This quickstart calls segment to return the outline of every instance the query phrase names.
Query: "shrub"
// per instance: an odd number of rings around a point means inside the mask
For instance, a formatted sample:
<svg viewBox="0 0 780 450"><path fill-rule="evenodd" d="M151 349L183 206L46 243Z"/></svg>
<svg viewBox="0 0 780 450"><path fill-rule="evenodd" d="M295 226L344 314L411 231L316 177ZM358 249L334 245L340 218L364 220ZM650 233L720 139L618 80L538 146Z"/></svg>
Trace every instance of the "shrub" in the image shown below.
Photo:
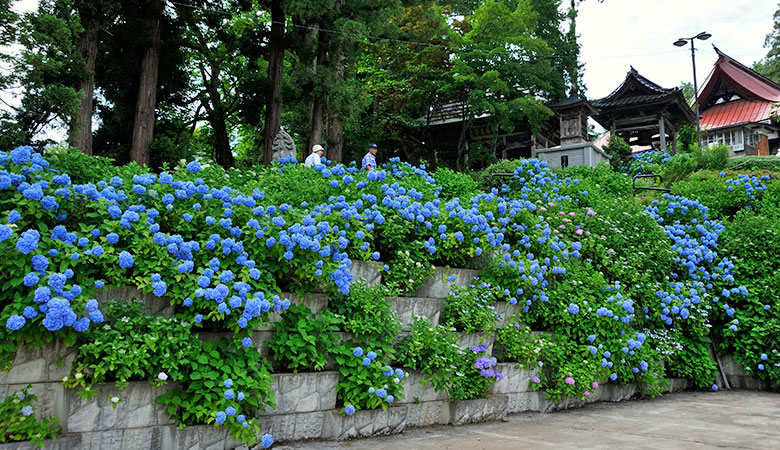
<svg viewBox="0 0 780 450"><path fill-rule="evenodd" d="M456 198L462 198L467 199L479 192L477 188L477 182L466 174L457 172L447 168L440 167L432 174L437 186L441 188L439 196L442 200L448 200Z"/></svg>
<svg viewBox="0 0 780 450"><path fill-rule="evenodd" d="M385 299L390 292L386 286L380 285L369 287L361 280L353 285L349 294L341 295L330 299L329 307L343 318L343 330L352 333L358 337L368 337L377 339L380 343L392 343L395 336L400 330L401 326L396 313L392 310L392 304Z"/></svg>
<svg viewBox="0 0 780 450"><path fill-rule="evenodd" d="M410 327L409 334L403 336L397 345L398 353L397 359L400 366L419 371L424 377L420 382L430 382L436 391L445 390L451 383L463 350L458 345L458 335L450 328L441 325L432 326L428 318L416 317Z"/></svg>
<svg viewBox="0 0 780 450"><path fill-rule="evenodd" d="M68 387L83 387L78 393L89 400L95 395L94 385L114 380L120 390L127 386L129 380L145 380L158 384L163 379L175 382L185 382L188 374L186 364L195 358L202 347L196 336L190 333L190 323L158 316L151 316L143 313L143 304L137 301L127 303L121 302L104 303L105 313L111 319L101 326L94 326L79 336L78 355L73 370L63 383Z"/></svg>
<svg viewBox="0 0 780 450"><path fill-rule="evenodd" d="M631 147L623 138L616 134L613 134L610 138L608 144L604 147L604 151L611 156L610 163L615 169L627 167L632 153Z"/></svg>
<svg viewBox="0 0 780 450"><path fill-rule="evenodd" d="M273 323L274 334L267 344L271 351L271 356L278 366L284 369L291 370L295 373L299 371L322 371L327 363L327 355L339 345L340 339L336 333L342 323L342 318L326 309L317 314L312 313L310 309L304 305L291 305L285 313L281 315L281 320Z"/></svg>
<svg viewBox="0 0 780 450"><path fill-rule="evenodd" d="M43 441L47 439L54 439L61 431L58 418L54 417L37 420L32 403L38 400L31 385L27 385L24 389L12 393L6 397L0 405L0 443L24 441L31 441L36 448L44 448Z"/></svg>

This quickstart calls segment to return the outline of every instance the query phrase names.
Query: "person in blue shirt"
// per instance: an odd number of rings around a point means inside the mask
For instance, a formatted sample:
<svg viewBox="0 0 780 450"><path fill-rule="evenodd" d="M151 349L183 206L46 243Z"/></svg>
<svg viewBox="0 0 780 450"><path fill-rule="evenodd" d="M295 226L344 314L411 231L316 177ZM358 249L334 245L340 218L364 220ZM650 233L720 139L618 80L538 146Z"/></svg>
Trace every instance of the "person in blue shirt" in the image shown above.
<svg viewBox="0 0 780 450"><path fill-rule="evenodd" d="M362 168L366 170L373 170L377 168L377 164L375 156L378 150L377 145L373 143L368 146L368 153L363 157L362 162Z"/></svg>

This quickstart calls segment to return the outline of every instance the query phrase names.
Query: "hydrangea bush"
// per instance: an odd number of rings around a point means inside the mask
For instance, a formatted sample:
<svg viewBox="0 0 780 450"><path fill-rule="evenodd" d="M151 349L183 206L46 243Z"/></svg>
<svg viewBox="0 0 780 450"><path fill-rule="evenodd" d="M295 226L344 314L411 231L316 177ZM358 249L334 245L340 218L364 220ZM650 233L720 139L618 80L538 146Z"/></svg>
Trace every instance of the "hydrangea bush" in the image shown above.
<svg viewBox="0 0 780 450"><path fill-rule="evenodd" d="M700 349L714 337L739 342L739 310L752 303L751 293L734 274L739 265L717 245L727 225L707 216L707 207L693 199L669 194L644 208L627 197L625 176L600 168L592 177L581 170L554 173L541 160L520 160L511 180L500 188L463 197L453 194L460 180L450 176L444 188L424 169L392 159L379 170L365 171L335 163L309 168L285 160L266 168L228 171L191 162L155 174L135 165L114 168L107 179L80 184L27 146L0 155L0 247L6 256L0 263L4 297L1 310L0 353L7 369L20 342L39 343L56 338L70 345L98 340L121 328L111 306L97 301L97 291L107 286L134 286L174 309L172 321L155 323L154 328L229 333L217 342L181 338L169 345L182 352L179 371L155 359L129 374L159 384L171 380L181 384L158 398L180 424L211 423L230 426L231 436L254 444L260 433L253 409L273 404L268 362L260 357L251 332L291 306L281 292L326 292L342 319L328 322L354 334L353 340L326 343L340 372L339 401L347 415L366 408L386 407L403 396L404 371L391 365L406 358L393 352L392 344L401 327L384 299L413 290L434 265L472 265L485 268L473 291L452 297L446 320L456 328L493 333L494 304L518 304L519 315L512 320L555 335L531 361L544 369L535 385L556 398L566 395L587 397L598 382L643 383L651 394L657 392L666 373L663 361L707 387L715 381L711 371L695 372L686 368L706 365ZM441 375L448 365L430 365L428 374L458 399L482 395L497 378L493 356L472 349L447 356L443 361L464 359L474 376L452 381ZM352 286L352 260L377 261L390 284L371 289ZM776 345L765 339L749 347L750 365L762 364L761 374L778 379ZM79 369L86 385L119 375L81 356ZM772 180L736 177L727 187L739 185L757 201ZM777 315L776 300L764 297L767 315ZM277 352L293 351L288 342L277 342ZM149 343L135 343L133 348L153 353ZM324 366L312 354L303 365ZM277 355L279 360L296 361L296 355ZM274 442L270 435L260 438L262 445ZM416 350L435 359L436 351Z"/></svg>

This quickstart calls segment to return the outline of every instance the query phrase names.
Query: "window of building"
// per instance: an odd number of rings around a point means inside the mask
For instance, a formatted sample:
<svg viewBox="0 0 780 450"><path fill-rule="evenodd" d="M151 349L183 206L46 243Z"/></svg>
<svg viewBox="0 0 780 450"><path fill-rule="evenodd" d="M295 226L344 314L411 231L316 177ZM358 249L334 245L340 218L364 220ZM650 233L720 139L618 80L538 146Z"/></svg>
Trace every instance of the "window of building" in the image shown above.
<svg viewBox="0 0 780 450"><path fill-rule="evenodd" d="M712 147L718 143L723 143L730 147L734 151L743 151L745 142L744 138L743 131L740 127L739 129L726 130L713 133L706 136L706 142L709 147Z"/></svg>

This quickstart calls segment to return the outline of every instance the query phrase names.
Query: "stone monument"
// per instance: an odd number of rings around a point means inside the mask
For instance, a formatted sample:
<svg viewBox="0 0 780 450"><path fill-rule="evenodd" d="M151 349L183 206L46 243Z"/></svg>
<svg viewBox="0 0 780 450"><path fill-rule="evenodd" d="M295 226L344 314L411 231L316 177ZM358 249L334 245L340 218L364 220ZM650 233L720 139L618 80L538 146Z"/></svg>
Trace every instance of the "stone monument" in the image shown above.
<svg viewBox="0 0 780 450"><path fill-rule="evenodd" d="M273 151L273 160L278 161L282 158L287 157L296 158L296 147L293 138L282 128L280 128L273 141L272 147Z"/></svg>

